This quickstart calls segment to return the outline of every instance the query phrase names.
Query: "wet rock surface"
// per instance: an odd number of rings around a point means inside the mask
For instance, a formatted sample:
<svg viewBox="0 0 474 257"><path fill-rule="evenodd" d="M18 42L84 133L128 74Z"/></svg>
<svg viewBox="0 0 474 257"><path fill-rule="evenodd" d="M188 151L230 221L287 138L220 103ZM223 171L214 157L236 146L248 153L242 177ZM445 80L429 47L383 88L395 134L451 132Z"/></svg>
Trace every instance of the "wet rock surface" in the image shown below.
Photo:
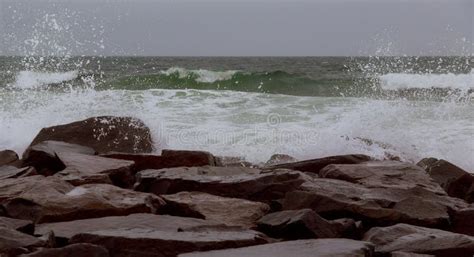
<svg viewBox="0 0 474 257"><path fill-rule="evenodd" d="M362 155L343 155L339 156L333 156L316 159L302 161L289 163L280 164L266 167L268 169L279 169L279 168L296 170L306 172L317 173L326 166L330 164L356 164L364 162L371 160L370 156Z"/></svg>

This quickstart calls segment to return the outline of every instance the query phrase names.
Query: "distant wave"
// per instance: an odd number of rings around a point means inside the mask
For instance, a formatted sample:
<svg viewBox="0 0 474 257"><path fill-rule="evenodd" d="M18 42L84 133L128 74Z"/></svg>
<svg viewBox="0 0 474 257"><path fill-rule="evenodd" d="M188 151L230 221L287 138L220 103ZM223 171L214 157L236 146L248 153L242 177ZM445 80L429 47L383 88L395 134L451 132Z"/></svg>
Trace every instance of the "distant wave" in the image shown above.
<svg viewBox="0 0 474 257"><path fill-rule="evenodd" d="M14 82L11 86L15 88L24 89L30 89L37 88L48 85L61 83L73 80L77 78L79 74L78 71L56 72L48 72L26 71L20 71L17 75Z"/></svg>
<svg viewBox="0 0 474 257"><path fill-rule="evenodd" d="M390 73L380 76L380 85L382 89L387 90L420 89L453 89L465 91L474 88L474 69L469 74L455 74L451 73L443 74L419 74L397 73Z"/></svg>
<svg viewBox="0 0 474 257"><path fill-rule="evenodd" d="M230 80L238 71L231 70L225 71L212 71L203 69L195 70L189 70L184 68L176 67L172 67L167 70L159 72L164 75L169 76L177 75L180 79L191 78L195 79L196 82L209 83L213 83L217 81L221 81Z"/></svg>

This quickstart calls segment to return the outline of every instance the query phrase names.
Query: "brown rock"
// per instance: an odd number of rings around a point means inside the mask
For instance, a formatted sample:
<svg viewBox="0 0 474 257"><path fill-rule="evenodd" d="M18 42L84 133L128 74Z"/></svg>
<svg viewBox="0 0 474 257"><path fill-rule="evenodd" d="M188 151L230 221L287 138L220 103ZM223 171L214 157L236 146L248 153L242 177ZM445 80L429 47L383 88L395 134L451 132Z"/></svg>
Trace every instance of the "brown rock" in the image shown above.
<svg viewBox="0 0 474 257"><path fill-rule="evenodd" d="M21 257L110 257L109 253L107 249L103 247L91 244L83 243L79 244L74 244L70 245L60 248L42 248L32 253L28 254L21 255Z"/></svg>
<svg viewBox="0 0 474 257"><path fill-rule="evenodd" d="M215 166L215 161L214 156L207 152L197 151L183 151L167 150L163 150L162 156L152 155L137 154L117 153L111 153L100 155L103 157L126 160L134 161L135 163L134 169L138 171L149 169L158 169L178 167L185 167L204 166L208 165L211 166Z"/></svg>
<svg viewBox="0 0 474 257"><path fill-rule="evenodd" d="M293 240L298 239L321 238L329 238L336 237L336 232L328 221L322 218L316 213L309 209L304 209L300 210L294 210L277 212L266 215L258 221L258 230L272 237L277 238L291 239Z"/></svg>
<svg viewBox="0 0 474 257"><path fill-rule="evenodd" d="M90 155L94 155L95 151L89 147L57 141L44 141L31 146L24 152L22 161L24 166L31 166L36 168L40 174L47 175L51 175L57 172L62 170L67 166L62 162L58 156L59 153L70 153L68 152Z"/></svg>
<svg viewBox="0 0 474 257"><path fill-rule="evenodd" d="M434 255L420 254L413 253L401 252L392 252L391 255L391 257L435 257Z"/></svg>
<svg viewBox="0 0 474 257"><path fill-rule="evenodd" d="M346 217L361 220L370 225L390 225L401 222L426 226L447 228L449 224L449 216L448 211L463 208L467 204L458 199L443 195L439 195L420 186L416 186L412 188L397 188L390 185L386 188L368 188L362 185L334 179L320 178L314 178L313 180L305 183L298 190L287 193L282 203L283 210L294 210L306 208L311 208L322 216L328 219L334 219Z"/></svg>
<svg viewBox="0 0 474 257"><path fill-rule="evenodd" d="M34 230L34 225L31 221L27 220L23 220L10 218L6 217L0 217L0 227L16 230L25 233L29 234L33 234Z"/></svg>
<svg viewBox="0 0 474 257"><path fill-rule="evenodd" d="M347 239L312 239L308 240L300 240L276 243L233 249L204 252L198 252L178 255L180 257L264 257L316 257L371 257L373 253L373 245L367 242L358 241Z"/></svg>
<svg viewBox="0 0 474 257"><path fill-rule="evenodd" d="M290 163L281 164L268 167L265 168L270 169L281 169L279 168L296 170L305 172L318 173L323 168L330 164L356 164L364 162L371 160L371 157L364 155L342 155L340 156L333 156L316 159L302 161Z"/></svg>
<svg viewBox="0 0 474 257"><path fill-rule="evenodd" d="M257 169L232 167L216 167L207 166L203 167L181 168L175 168L156 170L147 170L137 173L137 183L135 189L141 191L157 194L172 194L183 191L198 191L220 196L227 197L240 198L265 202L275 199L282 198L286 192L294 190L304 181L302 173L296 171L284 170L277 170L265 172Z"/></svg>
<svg viewBox="0 0 474 257"><path fill-rule="evenodd" d="M22 193L15 197L11 197L3 203L3 207L9 217L31 220L38 223L64 221L98 217L120 215L127 215L133 213L156 213L159 208L164 205L164 201L158 197L150 194L136 192L119 188L111 185L103 184L93 184L76 187L64 185L67 189L54 187L44 188L45 187L34 186L29 190Z"/></svg>
<svg viewBox="0 0 474 257"><path fill-rule="evenodd" d="M61 192L66 193L72 190L73 186L65 182L55 178L51 177L46 177L39 175L33 176L11 179L4 179L0 180L0 205L6 200L12 198L18 197L22 194L26 194L30 192L38 192L52 190Z"/></svg>
<svg viewBox="0 0 474 257"><path fill-rule="evenodd" d="M328 178L337 179L359 184L369 188L385 188L408 189L417 187L421 187L434 193L443 195L445 193L439 185L430 179L430 177L419 167L413 164L394 161L372 161L358 164L335 164L329 165L320 171L319 176L323 178Z"/></svg>
<svg viewBox="0 0 474 257"><path fill-rule="evenodd" d="M57 238L63 242L69 239L70 243L90 243L103 246L109 250L111 256L156 256L175 256L180 253L192 251L218 249L247 246L268 242L262 234L248 229L227 227L221 224L206 220L163 215L141 214L135 214L127 216L98 218L98 219L79 220L59 223L42 224L38 226L37 231L42 234L52 230Z"/></svg>
<svg viewBox="0 0 474 257"><path fill-rule="evenodd" d="M11 165L19 160L19 158L15 151L7 150L2 150L4 151L0 151L0 167L4 165Z"/></svg>
<svg viewBox="0 0 474 257"><path fill-rule="evenodd" d="M47 128L43 128L30 145L34 145L40 142L50 140L61 141L90 147L99 153L116 152L143 153L148 153L153 151L153 144L149 128L139 119L127 117L120 117L105 116L101 117L96 117L63 125L60 125Z"/></svg>
<svg viewBox="0 0 474 257"><path fill-rule="evenodd" d="M378 227L370 229L364 236L363 240L371 242L375 244L375 251L382 254L397 251L425 254L431 254L440 257L471 257L474 253L474 237L450 232L446 231L415 226L406 224L399 224L389 227Z"/></svg>
<svg viewBox="0 0 474 257"><path fill-rule="evenodd" d="M474 202L474 176L453 164L444 160L440 160L433 158L425 158L418 163L418 165L426 170L431 178L443 188L450 196L455 197L466 200L470 203Z"/></svg>
<svg viewBox="0 0 474 257"><path fill-rule="evenodd" d="M233 198L227 198L200 192L181 192L173 195L161 195L167 204L165 213L172 215L200 218L213 221L224 224L228 226L237 226L251 228L255 226L257 220L266 214L271 208L266 204L258 202L253 202L241 199Z"/></svg>
<svg viewBox="0 0 474 257"><path fill-rule="evenodd" d="M35 247L42 246L43 242L40 240L30 235L22 233L13 229L6 228L4 227L0 227L0 256L16 256L23 253L27 252Z"/></svg>
<svg viewBox="0 0 474 257"><path fill-rule="evenodd" d="M473 206L472 203L470 208L466 208L455 212L453 216L453 227L452 231L456 233L464 234L472 236L474 236L474 204Z"/></svg>
<svg viewBox="0 0 474 257"><path fill-rule="evenodd" d="M135 180L134 172L132 168L135 162L130 161L120 160L69 152L62 152L58 154L59 159L65 164L66 168L63 170L55 174L55 176L64 180L76 186L85 184L102 183L113 184L121 187L130 188L132 187Z"/></svg>
<svg viewBox="0 0 474 257"><path fill-rule="evenodd" d="M26 177L31 176L38 175L35 168L31 167L18 168L13 166L0 166L0 180L2 179L15 178Z"/></svg>
<svg viewBox="0 0 474 257"><path fill-rule="evenodd" d="M347 218L340 218L342 219L338 219L329 221L333 230L337 233L335 237L339 237L357 239L361 237L361 235L362 227L361 222L356 222L355 220Z"/></svg>

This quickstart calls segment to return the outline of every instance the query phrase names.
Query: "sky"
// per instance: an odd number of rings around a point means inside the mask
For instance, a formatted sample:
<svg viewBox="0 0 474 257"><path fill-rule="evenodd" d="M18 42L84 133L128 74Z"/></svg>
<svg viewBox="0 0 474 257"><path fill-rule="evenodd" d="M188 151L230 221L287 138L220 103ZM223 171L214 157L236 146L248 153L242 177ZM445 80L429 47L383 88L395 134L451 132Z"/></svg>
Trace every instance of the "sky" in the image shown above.
<svg viewBox="0 0 474 257"><path fill-rule="evenodd" d="M337 56L384 55L472 55L474 38L474 0L280 0L133 0L108 1L92 0L0 0L0 51L0 55L108 55L169 56Z"/></svg>

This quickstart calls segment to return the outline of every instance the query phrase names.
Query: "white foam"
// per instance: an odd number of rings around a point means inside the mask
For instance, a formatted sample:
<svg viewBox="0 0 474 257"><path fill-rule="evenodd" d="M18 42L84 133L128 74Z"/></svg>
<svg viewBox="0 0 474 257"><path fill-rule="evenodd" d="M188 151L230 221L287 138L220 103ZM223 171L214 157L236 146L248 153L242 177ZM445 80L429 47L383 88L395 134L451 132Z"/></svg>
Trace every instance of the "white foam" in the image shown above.
<svg viewBox="0 0 474 257"><path fill-rule="evenodd" d="M173 67L159 73L166 75L178 74L180 79L187 78L193 76L197 76L196 81L204 83L212 83L217 81L221 81L230 80L238 71L229 70L225 71L211 71L203 69L195 70L190 70L178 67Z"/></svg>
<svg viewBox="0 0 474 257"><path fill-rule="evenodd" d="M434 88L451 89L468 90L474 88L474 69L470 73L464 74L455 74L451 73L443 74L419 74L397 73L390 73L379 76L381 87L386 90L394 90L415 88L424 89Z"/></svg>
<svg viewBox="0 0 474 257"><path fill-rule="evenodd" d="M28 89L37 88L46 85L60 83L70 81L75 79L79 76L77 71L60 72L48 72L26 71L21 71L17 75L15 81L12 86L16 88L24 89Z"/></svg>
<svg viewBox="0 0 474 257"><path fill-rule="evenodd" d="M427 156L446 159L469 171L474 171L474 147L473 141L474 121L474 104L470 102L431 102L396 100L392 101L350 98L304 97L225 91L183 90L163 90L155 89L146 91L96 90L81 90L69 92L57 92L49 90L27 91L17 90L0 92L0 149L12 149L21 154L41 128L101 115L132 116L142 119L151 129L158 149L166 148L190 150L207 150L217 155L242 156L253 162L264 162L274 153L287 153L299 159L313 158L337 154L362 153L382 158L387 151L405 160L414 162ZM377 144L368 145L356 137L371 139L391 145L388 150Z"/></svg>

